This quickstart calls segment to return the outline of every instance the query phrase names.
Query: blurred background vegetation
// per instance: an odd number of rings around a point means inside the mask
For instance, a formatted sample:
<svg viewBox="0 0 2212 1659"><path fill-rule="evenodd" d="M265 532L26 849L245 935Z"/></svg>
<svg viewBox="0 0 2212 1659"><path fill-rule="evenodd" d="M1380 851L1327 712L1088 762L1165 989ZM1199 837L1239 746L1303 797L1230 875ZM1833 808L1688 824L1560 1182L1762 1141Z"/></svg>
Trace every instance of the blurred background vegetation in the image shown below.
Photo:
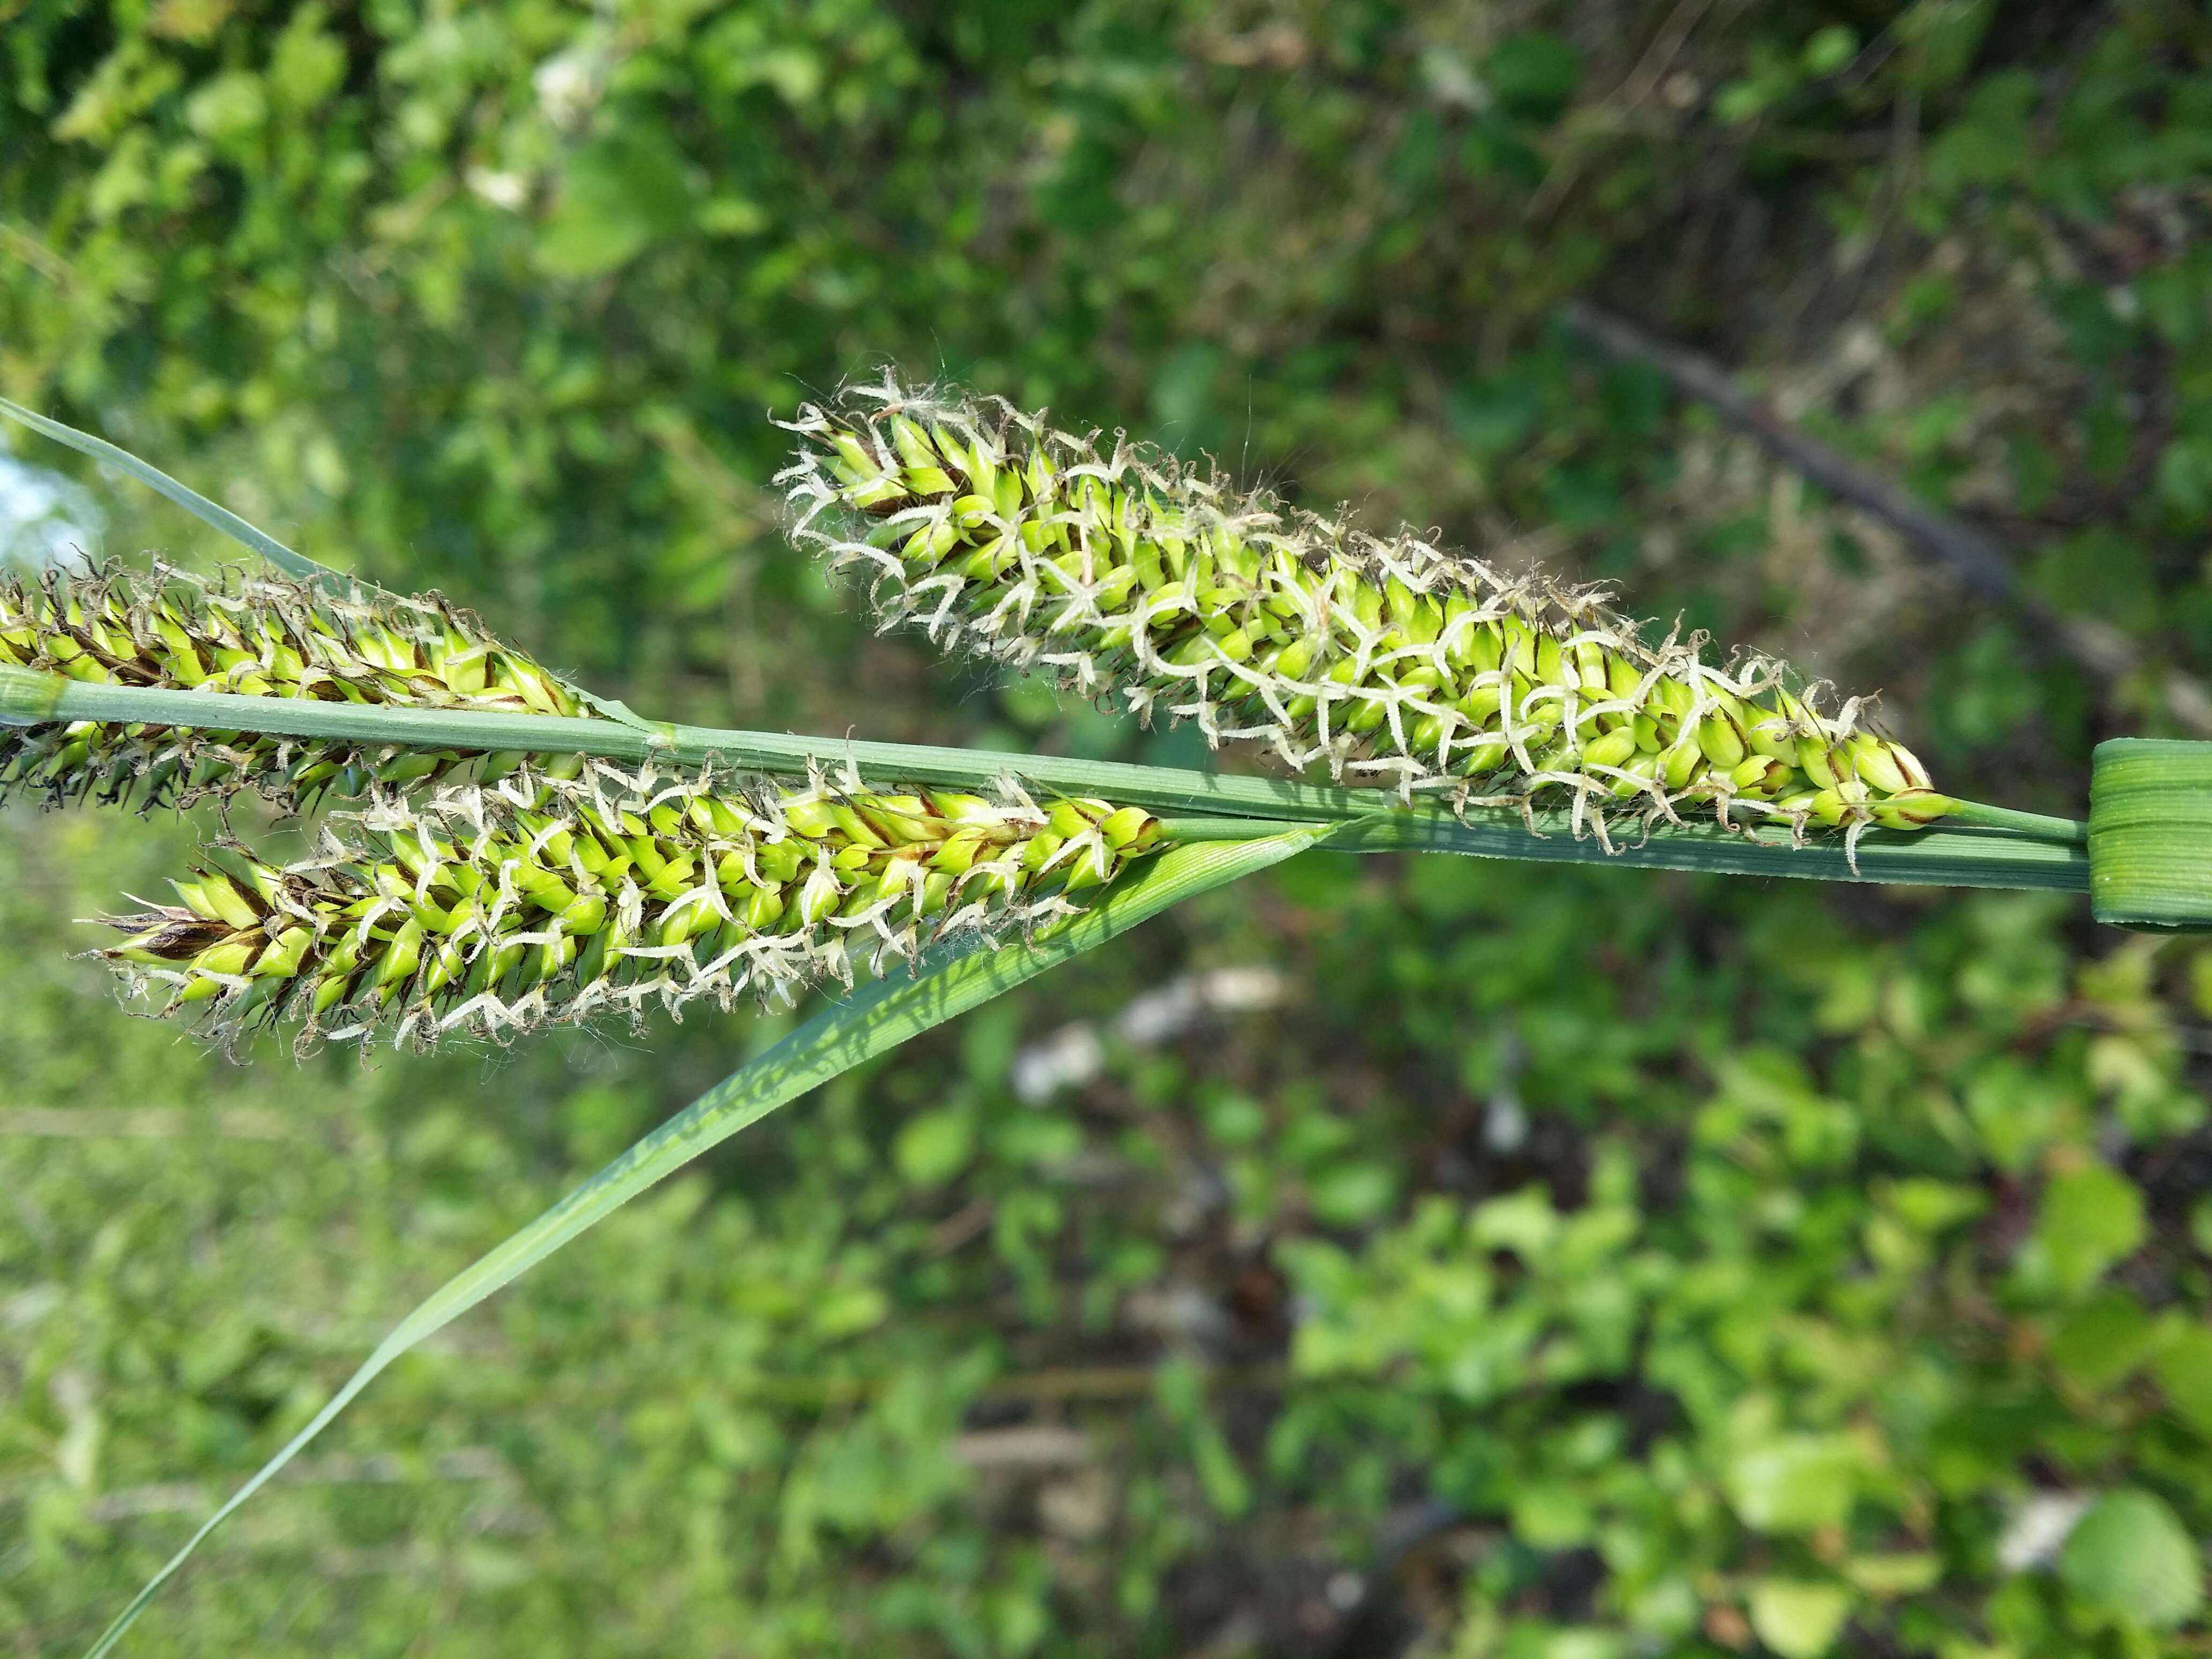
<svg viewBox="0 0 2212 1659"><path fill-rule="evenodd" d="M529 649L643 709L716 723L1188 762L1203 750L883 638L778 533L775 411L886 359L1224 460L1244 477L1470 544L1533 531L1558 565L1864 690L1951 787L2005 805L2077 811L2100 737L2175 732L2164 675L2212 659L2212 22L2192 0L738 0L0 3L0 392L122 442L325 560L471 603ZM135 1653L1362 1656L1927 1655L1946 1659L2207 1652L2198 1541L2212 1522L2211 950L2096 929L2074 902L1318 854L1177 914L781 1114L573 1246L390 1375L203 1555L130 1638ZM205 827L12 809L0 832L0 1624L21 1654L73 1651L418 1297L785 1027L773 1017L539 1040L512 1053L228 1065L117 1010L72 921L152 887ZM1577 298L1711 356L1813 432L2001 539L2032 613L2000 611L1559 320ZM0 461L9 556L222 555L192 522L14 432ZM2053 645L2052 615L2106 642L2105 672Z"/></svg>

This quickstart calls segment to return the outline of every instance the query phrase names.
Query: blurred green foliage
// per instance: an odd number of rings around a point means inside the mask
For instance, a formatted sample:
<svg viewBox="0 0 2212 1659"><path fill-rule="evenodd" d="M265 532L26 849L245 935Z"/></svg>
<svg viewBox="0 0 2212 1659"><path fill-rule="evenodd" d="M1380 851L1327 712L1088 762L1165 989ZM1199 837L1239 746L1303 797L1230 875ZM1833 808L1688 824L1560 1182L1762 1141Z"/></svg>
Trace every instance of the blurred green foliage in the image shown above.
<svg viewBox="0 0 2212 1659"><path fill-rule="evenodd" d="M594 688L681 719L1188 761L1197 747L880 639L776 536L775 410L884 358L1223 459L1242 474L1476 544L1520 530L1646 611L1777 647L1859 689L1965 793L2077 811L2091 741L2161 728L2156 672L2212 657L2211 24L2182 0L1783 0L1753 8L1682 0L1133 0L258 5L230 0L0 1L0 392L122 441L309 550L398 586L439 585ZM575 1245L388 1376L151 1612L133 1651L1432 1655L1909 1654L1960 1659L2203 1651L2202 1538L2212 1523L2212 1133L2203 1121L2212 951L2106 933L2045 898L1819 891L1596 871L1316 856L1169 920L772 1120ZM276 1448L408 1304L781 1029L775 1017L542 1042L510 1054L228 1066L116 1012L69 921L158 884L189 828L14 811L0 825L0 1620L25 1653L81 1646L221 1492ZM1675 405L1655 377L1583 356L1550 319L1577 293L1761 373L1808 425L2005 535L2051 605L2123 630L2144 666L2108 689L1920 574L1898 549ZM1135 1043L1116 1011L1208 968L1278 968L1291 1000ZM1103 1032L1104 1070L1033 1103L1012 1086L1017 1054L1077 1019ZM215 552L186 523L78 473L107 514L106 547Z"/></svg>

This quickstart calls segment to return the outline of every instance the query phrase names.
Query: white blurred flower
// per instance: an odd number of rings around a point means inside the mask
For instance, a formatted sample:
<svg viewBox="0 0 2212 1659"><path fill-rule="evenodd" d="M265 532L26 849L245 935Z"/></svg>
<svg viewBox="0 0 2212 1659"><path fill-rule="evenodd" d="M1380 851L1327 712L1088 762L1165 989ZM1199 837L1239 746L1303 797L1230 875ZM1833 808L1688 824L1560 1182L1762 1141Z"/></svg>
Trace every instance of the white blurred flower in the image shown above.
<svg viewBox="0 0 2212 1659"><path fill-rule="evenodd" d="M1111 1022L1112 1035L1133 1048L1156 1048L1187 1030L1202 1016L1257 1011L1278 1006L1288 993L1288 980L1273 967L1258 964L1227 967L1178 979L1132 1000ZM1040 1104L1063 1088L1079 1086L1097 1077L1105 1068L1108 1052L1096 1027L1079 1021L1019 1051L1012 1063L1010 1085L1016 1097L1029 1104Z"/></svg>
<svg viewBox="0 0 2212 1659"><path fill-rule="evenodd" d="M2015 1509L1996 1547L1999 1563L2008 1573L2050 1565L2057 1558L2076 1524L2092 1505L2092 1495L2048 1492L2030 1495Z"/></svg>
<svg viewBox="0 0 2212 1659"><path fill-rule="evenodd" d="M610 64L606 52L597 41L586 40L544 61L533 73L532 82L542 111L553 125L572 131L589 117L605 92Z"/></svg>
<svg viewBox="0 0 2212 1659"><path fill-rule="evenodd" d="M508 171L472 167L466 173L466 182L470 190L485 202L505 211L519 212L526 205L530 192L529 180L521 174Z"/></svg>

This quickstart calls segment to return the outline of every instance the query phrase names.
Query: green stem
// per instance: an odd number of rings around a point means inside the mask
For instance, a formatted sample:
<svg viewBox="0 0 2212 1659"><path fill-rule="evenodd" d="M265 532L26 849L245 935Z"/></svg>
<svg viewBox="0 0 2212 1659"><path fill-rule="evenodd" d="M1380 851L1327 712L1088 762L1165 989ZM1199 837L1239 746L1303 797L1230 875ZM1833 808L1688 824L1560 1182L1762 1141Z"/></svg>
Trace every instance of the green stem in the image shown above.
<svg viewBox="0 0 2212 1659"><path fill-rule="evenodd" d="M1168 817L1160 819L1163 839L1170 844L1191 844L1222 842L1236 842L1261 838L1280 829L1282 823L1295 820L1278 820L1239 817Z"/></svg>
<svg viewBox="0 0 2212 1659"><path fill-rule="evenodd" d="M1959 799L1947 816L1960 824L2010 831L2041 840L2087 847L2088 826L2085 822L2004 808Z"/></svg>
<svg viewBox="0 0 2212 1659"><path fill-rule="evenodd" d="M2090 836L2094 861L2091 911L2100 922L2160 933L2212 931L2212 742L2121 738L2100 742L2093 755Z"/></svg>
<svg viewBox="0 0 2212 1659"><path fill-rule="evenodd" d="M1560 808L1523 816L1511 809L1470 809L1462 818L1436 805L1377 808L1386 793L1109 762L667 725L627 725L603 719L504 714L109 685L0 666L0 720L76 720L267 733L419 749L585 754L635 764L654 759L689 768L716 763L735 769L800 775L814 766L835 773L848 762L865 775L908 784L972 788L1009 775L1041 792L1098 797L1218 827L1223 819L1259 820L1249 831L1203 829L1193 839L1238 839L1265 824L1340 823L1329 844L1354 852L1433 851L1501 858L1865 882L2087 891L2088 859L2064 820L2033 819L2066 830L2064 840L2033 840L2003 827L1864 833L1856 843L1856 866L1836 835L1796 845L1787 828L1768 824L1748 833L1708 823L1616 830L1612 852Z"/></svg>
<svg viewBox="0 0 2212 1659"><path fill-rule="evenodd" d="M1973 829L1867 832L1857 843L1855 862L1838 836L1796 842L1785 825L1728 830L1716 823L1691 823L1616 834L1609 854L1586 829L1577 840L1562 812L1538 812L1533 834L1516 813L1470 811L1466 820L1397 809L1343 823L1327 840L1330 849L1354 853L1434 852L1535 862L1567 862L1754 877L1783 877L1859 883L2087 892L2087 855L2079 848ZM1161 821L1167 840L1189 842L1244 840L1266 832L1266 823L1248 818L1167 817Z"/></svg>

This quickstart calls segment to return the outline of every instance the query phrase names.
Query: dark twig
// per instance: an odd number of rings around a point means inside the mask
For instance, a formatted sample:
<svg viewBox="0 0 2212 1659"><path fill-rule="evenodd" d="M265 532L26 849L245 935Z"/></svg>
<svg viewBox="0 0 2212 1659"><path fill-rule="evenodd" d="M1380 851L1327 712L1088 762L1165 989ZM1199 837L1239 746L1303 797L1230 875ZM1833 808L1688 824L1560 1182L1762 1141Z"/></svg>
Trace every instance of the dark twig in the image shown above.
<svg viewBox="0 0 2212 1659"><path fill-rule="evenodd" d="M1637 363L1656 371L1680 395L1701 402L1813 483L1893 531L1916 557L1943 570L1971 592L2011 611L2042 642L2054 647L2107 684L2130 678L2144 666L2133 645L2120 630L2100 620L2059 613L2023 586L2004 548L1994 538L1921 501L1808 434L1737 386L1729 375L1707 359L1653 338L1626 322L1577 301L1563 307L1561 319L1571 333L1617 361ZM2159 690L2166 712L2178 724L2199 735L2212 735L2212 697L2194 678L2166 670Z"/></svg>

